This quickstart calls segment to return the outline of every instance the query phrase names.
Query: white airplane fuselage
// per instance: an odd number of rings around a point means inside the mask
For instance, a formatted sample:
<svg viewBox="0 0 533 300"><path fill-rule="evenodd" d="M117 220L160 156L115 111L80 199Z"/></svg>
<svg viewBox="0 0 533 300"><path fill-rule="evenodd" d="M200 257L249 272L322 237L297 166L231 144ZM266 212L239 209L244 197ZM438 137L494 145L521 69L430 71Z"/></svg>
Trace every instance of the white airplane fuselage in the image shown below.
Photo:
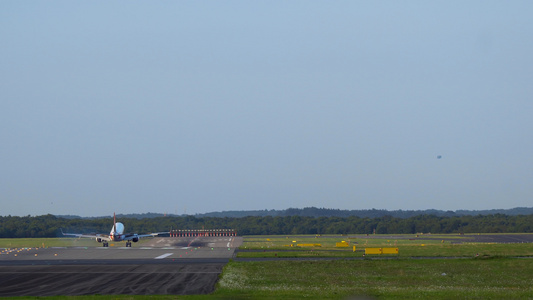
<svg viewBox="0 0 533 300"><path fill-rule="evenodd" d="M117 221L113 227L110 232L110 239L113 241L123 241L125 237L124 232L124 226L122 223L118 222Z"/></svg>

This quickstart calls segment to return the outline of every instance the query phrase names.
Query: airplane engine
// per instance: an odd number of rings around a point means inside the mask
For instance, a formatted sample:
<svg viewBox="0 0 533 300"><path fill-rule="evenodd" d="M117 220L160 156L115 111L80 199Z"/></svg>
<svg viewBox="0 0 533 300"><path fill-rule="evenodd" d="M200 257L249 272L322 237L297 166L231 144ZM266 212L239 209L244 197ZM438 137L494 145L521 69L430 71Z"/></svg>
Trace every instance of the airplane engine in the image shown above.
<svg viewBox="0 0 533 300"><path fill-rule="evenodd" d="M138 242L139 238L137 237L135 237L131 240L134 242Z"/></svg>
<svg viewBox="0 0 533 300"><path fill-rule="evenodd" d="M102 239L97 237L96 240L99 244L100 243L102 242Z"/></svg>

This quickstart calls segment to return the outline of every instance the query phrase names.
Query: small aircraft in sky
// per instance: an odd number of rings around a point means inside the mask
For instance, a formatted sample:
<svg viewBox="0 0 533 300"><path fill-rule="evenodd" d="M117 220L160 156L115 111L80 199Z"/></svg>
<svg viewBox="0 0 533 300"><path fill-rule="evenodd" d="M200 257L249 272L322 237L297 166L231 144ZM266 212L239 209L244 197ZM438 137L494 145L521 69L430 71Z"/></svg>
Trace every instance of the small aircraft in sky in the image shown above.
<svg viewBox="0 0 533 300"><path fill-rule="evenodd" d="M101 234L95 234L89 235L85 234L65 233L61 230L62 234L68 236L73 236L81 238L93 238L99 243L103 243L103 247L107 247L109 246L108 242L112 241L117 242L126 241L126 247L132 247L132 242L138 242L140 238L149 237L153 237L164 234L168 234L168 232L164 232L145 234L140 235L135 233L131 234L124 234L124 226L121 222L116 222L115 212L113 216L114 224L109 235Z"/></svg>

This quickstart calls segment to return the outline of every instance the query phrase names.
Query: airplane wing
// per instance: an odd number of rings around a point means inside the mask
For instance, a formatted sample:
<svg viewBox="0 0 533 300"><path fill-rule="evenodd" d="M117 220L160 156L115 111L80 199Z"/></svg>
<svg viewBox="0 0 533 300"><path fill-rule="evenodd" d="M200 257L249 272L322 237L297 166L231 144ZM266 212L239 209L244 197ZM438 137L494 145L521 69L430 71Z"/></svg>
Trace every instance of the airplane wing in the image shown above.
<svg viewBox="0 0 533 300"><path fill-rule="evenodd" d="M142 235L146 237L151 236L153 237L166 234L170 234L170 232L160 232L156 233L153 233Z"/></svg>
<svg viewBox="0 0 533 300"><path fill-rule="evenodd" d="M94 234L90 235L84 234L66 233L63 232L61 228L61 233L66 236L72 236L80 238L86 238L99 239L107 241L111 241L111 239L108 235L100 234Z"/></svg>
<svg viewBox="0 0 533 300"><path fill-rule="evenodd" d="M132 240L147 237L154 237L159 235L168 234L171 232L159 232L159 233L141 234L127 234L124 236L124 240Z"/></svg>

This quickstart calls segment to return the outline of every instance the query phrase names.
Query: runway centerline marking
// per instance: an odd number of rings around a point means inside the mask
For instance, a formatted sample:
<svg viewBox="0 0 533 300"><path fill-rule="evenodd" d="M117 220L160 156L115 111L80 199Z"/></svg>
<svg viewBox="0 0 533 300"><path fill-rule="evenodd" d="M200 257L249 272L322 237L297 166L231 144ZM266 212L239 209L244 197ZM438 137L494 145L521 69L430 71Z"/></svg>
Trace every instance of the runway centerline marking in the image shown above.
<svg viewBox="0 0 533 300"><path fill-rule="evenodd" d="M156 259L162 259L167 257L171 255L173 255L173 253L166 253L157 257L154 258Z"/></svg>

